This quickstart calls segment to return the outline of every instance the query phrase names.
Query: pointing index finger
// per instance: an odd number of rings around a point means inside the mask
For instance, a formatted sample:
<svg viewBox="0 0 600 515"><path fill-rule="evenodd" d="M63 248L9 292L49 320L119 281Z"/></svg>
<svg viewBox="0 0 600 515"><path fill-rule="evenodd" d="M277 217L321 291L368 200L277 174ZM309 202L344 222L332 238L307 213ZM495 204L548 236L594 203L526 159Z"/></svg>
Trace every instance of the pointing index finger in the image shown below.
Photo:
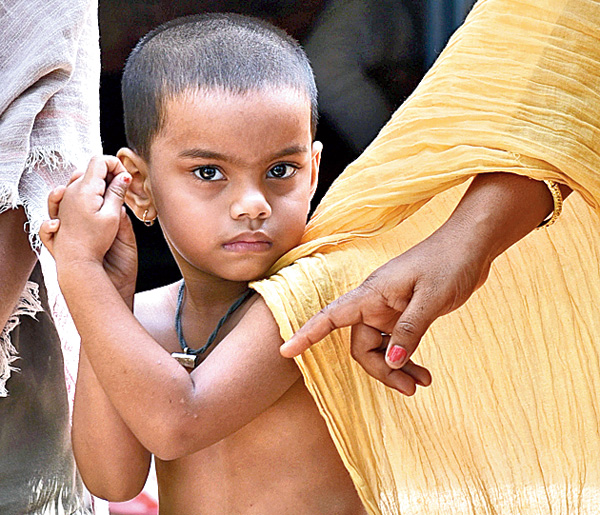
<svg viewBox="0 0 600 515"><path fill-rule="evenodd" d="M336 329L357 324L362 321L362 315L359 302L361 295L354 290L344 295L320 311L310 319L286 342L280 348L280 352L283 357L289 358L296 357L313 345L317 343Z"/></svg>

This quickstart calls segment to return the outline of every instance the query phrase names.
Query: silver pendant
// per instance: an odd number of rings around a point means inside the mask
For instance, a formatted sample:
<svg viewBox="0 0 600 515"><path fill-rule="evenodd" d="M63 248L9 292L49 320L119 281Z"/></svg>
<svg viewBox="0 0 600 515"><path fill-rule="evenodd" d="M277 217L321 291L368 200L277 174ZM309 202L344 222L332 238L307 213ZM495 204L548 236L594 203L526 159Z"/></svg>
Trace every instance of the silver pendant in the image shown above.
<svg viewBox="0 0 600 515"><path fill-rule="evenodd" d="M179 364L188 369L193 370L195 367L196 356L195 355L177 352L173 352L171 355Z"/></svg>

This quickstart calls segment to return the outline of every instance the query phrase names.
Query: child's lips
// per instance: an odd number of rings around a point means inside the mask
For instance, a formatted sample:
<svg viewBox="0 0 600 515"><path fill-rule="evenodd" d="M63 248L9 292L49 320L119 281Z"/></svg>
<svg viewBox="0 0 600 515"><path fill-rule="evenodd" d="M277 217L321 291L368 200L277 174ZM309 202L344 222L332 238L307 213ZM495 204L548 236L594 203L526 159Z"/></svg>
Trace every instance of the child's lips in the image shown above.
<svg viewBox="0 0 600 515"><path fill-rule="evenodd" d="M272 247L272 243L263 241L257 241L253 242L245 241L235 241L223 245L223 248L228 251L235 252L264 252L268 250Z"/></svg>
<svg viewBox="0 0 600 515"><path fill-rule="evenodd" d="M223 248L228 251L245 253L246 252L264 252L270 250L273 244L265 235L261 234L252 235L248 234L249 235L241 235L223 245Z"/></svg>

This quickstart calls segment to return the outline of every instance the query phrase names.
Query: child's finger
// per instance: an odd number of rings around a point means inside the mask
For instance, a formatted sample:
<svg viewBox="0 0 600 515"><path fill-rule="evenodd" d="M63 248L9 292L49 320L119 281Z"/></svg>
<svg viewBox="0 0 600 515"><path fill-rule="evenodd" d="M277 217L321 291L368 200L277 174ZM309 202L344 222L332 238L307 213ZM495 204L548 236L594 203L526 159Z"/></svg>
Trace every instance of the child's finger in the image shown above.
<svg viewBox="0 0 600 515"><path fill-rule="evenodd" d="M84 175L82 180L87 183L93 182L99 179L103 181L110 180L109 175L116 176L126 171L126 169L118 158L114 156L105 155L103 156L96 156L92 158Z"/></svg>
<svg viewBox="0 0 600 515"><path fill-rule="evenodd" d="M40 239L46 248L52 253L52 246L54 234L58 231L60 224L60 220L55 219L53 220L48 220L44 221L40 227L39 234Z"/></svg>
<svg viewBox="0 0 600 515"><path fill-rule="evenodd" d="M51 191L48 197L48 213L51 219L57 218L60 204L64 196L66 190L66 186L58 186Z"/></svg>
<svg viewBox="0 0 600 515"><path fill-rule="evenodd" d="M105 157L108 170L106 181L108 183L117 176L127 171L121 161L117 157L113 156L107 156L109 155L103 157Z"/></svg>
<svg viewBox="0 0 600 515"><path fill-rule="evenodd" d="M137 248L135 236L131 220L127 213L124 204L121 208L119 225L115 239L121 247L130 249L133 254L137 254Z"/></svg>
<svg viewBox="0 0 600 515"><path fill-rule="evenodd" d="M80 170L76 170L71 176L67 184L67 186L71 185L71 184L84 175L84 172Z"/></svg>
<svg viewBox="0 0 600 515"><path fill-rule="evenodd" d="M104 198L104 202L100 211L108 211L117 212L122 208L127 190L131 182L131 176L127 171L120 173L112 179L107 188Z"/></svg>

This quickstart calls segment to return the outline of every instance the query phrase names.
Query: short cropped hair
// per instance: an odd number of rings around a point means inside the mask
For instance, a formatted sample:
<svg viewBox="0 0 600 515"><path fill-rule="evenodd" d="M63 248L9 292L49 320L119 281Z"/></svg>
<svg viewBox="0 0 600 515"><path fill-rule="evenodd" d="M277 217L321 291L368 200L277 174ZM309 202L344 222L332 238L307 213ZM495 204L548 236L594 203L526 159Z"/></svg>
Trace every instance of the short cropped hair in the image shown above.
<svg viewBox="0 0 600 515"><path fill-rule="evenodd" d="M122 93L126 136L129 147L145 158L149 158L151 141L162 129L165 120L164 101L190 90L217 88L236 94L241 94L270 87L289 87L307 95L311 105L311 131L314 139L317 122L317 90L312 69L304 51L294 39L283 31L262 20L232 13L206 13L172 20L151 31L139 41L126 62L122 82Z"/></svg>

